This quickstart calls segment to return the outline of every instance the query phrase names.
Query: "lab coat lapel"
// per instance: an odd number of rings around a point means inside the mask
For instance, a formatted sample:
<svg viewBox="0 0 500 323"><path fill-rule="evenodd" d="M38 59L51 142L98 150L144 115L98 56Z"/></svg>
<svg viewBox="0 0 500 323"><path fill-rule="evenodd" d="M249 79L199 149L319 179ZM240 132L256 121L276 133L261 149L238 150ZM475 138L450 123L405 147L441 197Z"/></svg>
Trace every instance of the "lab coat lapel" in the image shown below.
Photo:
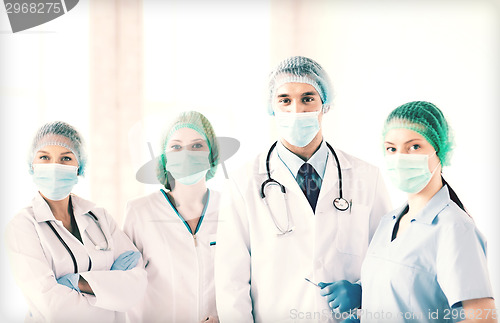
<svg viewBox="0 0 500 323"><path fill-rule="evenodd" d="M71 197L71 201L76 222L77 222L78 228L82 237L84 232L88 226L91 220L87 214L95 205L95 204L89 201L72 194Z"/></svg>
<svg viewBox="0 0 500 323"><path fill-rule="evenodd" d="M40 194L41 193L37 192L32 202L34 217L35 218L37 222L43 222L52 220L56 220L48 204Z"/></svg>
<svg viewBox="0 0 500 323"><path fill-rule="evenodd" d="M277 152L275 148L271 156L270 161L270 171L271 177L280 183L285 187L290 205L293 209L292 205L297 205L297 203L300 203L300 208L306 208L306 207L312 211L306 197L305 196L299 186L294 177L286 166L281 160L278 156ZM261 155L260 163L259 168L259 173L265 176L265 180L267 179L266 170L266 166L265 162L267 154L267 152ZM298 202L296 202L298 198Z"/></svg>
<svg viewBox="0 0 500 323"><path fill-rule="evenodd" d="M332 203L335 198L339 197L338 169L334 156L333 156L331 151L329 151L327 163L325 172L322 183L318 200L317 208L324 203L324 199L328 200L328 203ZM341 151L335 150L340 163L342 172L343 183L344 187L348 181L349 177L349 173L348 169L351 169L351 164L345 157Z"/></svg>

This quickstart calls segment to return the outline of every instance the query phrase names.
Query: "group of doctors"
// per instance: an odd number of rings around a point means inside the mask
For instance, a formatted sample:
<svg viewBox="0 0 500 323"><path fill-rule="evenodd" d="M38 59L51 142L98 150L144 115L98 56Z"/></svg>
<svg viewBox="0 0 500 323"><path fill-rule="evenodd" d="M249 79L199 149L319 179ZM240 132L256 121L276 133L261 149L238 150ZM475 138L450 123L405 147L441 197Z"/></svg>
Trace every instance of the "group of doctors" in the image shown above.
<svg viewBox="0 0 500 323"><path fill-rule="evenodd" d="M343 321L386 322L468 321L496 322L496 313L486 260L486 242L455 193L442 177L441 168L449 164L453 143L451 132L441 111L431 103L423 101L409 102L395 109L387 118L383 130L383 143L388 175L394 185L408 194L408 202L392 212L380 171L370 164L332 147L322 136L322 120L332 101L332 90L328 75L318 63L306 57L296 56L285 59L270 73L268 111L275 118L279 139L242 169L231 175L222 194L207 188L206 181L215 176L220 150L212 125L202 114L192 111L181 113L163 133L156 172L163 189L128 202L122 231L105 210L70 192L85 171L86 157L83 139L70 124L52 121L38 129L30 150L29 167L38 191L32 202L9 222L6 233L8 253L16 280L28 302L27 322L335 322Z"/></svg>

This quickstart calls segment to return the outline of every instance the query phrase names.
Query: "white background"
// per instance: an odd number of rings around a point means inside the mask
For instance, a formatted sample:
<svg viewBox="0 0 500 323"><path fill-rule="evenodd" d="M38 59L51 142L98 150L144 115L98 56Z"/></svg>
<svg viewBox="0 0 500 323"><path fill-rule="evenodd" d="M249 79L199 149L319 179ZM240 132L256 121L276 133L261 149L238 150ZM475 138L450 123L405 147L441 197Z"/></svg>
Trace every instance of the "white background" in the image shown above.
<svg viewBox="0 0 500 323"><path fill-rule="evenodd" d="M257 153L264 150L276 139L272 118L267 115L265 102L267 74L279 60L292 55L306 55L318 61L328 72L334 84L335 96L333 109L323 118L324 137L336 147L382 167L381 130L384 119L391 110L408 101L427 100L441 108L455 132L456 146L451 166L444 169L444 176L455 190L488 240L489 265L495 296L500 293L498 185L498 136L500 73L500 1L332 1L327 5L320 1L302 2L303 16L285 18L298 20L299 27L287 33L273 26L279 25L286 9L293 1L151 1L144 1L144 118L130 129L129 142L131 162L136 170L150 159L146 143L134 139L138 131L156 147L164 123L157 121L187 108L199 110L208 117L218 135L236 138L241 142L240 151L225 163L230 172ZM29 203L35 190L27 171L26 156L34 130L46 121L63 120L77 127L89 143L92 134L88 130L93 121L89 113L90 78L89 73L89 4L82 0L73 10L58 19L24 32L12 34L4 8L0 8L0 58L1 160L0 169L2 188L0 228L2 235L6 224L18 210ZM0 249L1 322L22 320L26 307L18 288L13 282L2 242ZM92 199L92 186L84 177L74 190L78 194ZM386 182L396 207L405 199ZM219 190L224 178L220 169L216 177L208 184ZM141 184L145 194L159 186ZM284 49L277 52L283 42L292 49L288 52ZM88 172L98 166L89 164ZM291 38L295 45L286 44Z"/></svg>

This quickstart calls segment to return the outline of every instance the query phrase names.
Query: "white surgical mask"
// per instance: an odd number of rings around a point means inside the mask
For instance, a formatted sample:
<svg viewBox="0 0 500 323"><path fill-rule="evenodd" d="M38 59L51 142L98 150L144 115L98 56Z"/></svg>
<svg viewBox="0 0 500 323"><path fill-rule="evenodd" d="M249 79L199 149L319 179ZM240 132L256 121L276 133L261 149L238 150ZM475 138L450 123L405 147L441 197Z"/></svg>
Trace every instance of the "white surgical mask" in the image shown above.
<svg viewBox="0 0 500 323"><path fill-rule="evenodd" d="M78 169L76 166L64 165L56 163L49 163L47 164L33 164L33 180L39 191L48 199L56 201L66 198L71 192L74 186L78 181L77 173Z"/></svg>
<svg viewBox="0 0 500 323"><path fill-rule="evenodd" d="M167 162L165 168L173 176L175 180L185 185L192 185L198 182L205 177L210 167L208 156L209 156L209 151L198 151L182 150L180 151L171 151L165 153Z"/></svg>
<svg viewBox="0 0 500 323"><path fill-rule="evenodd" d="M320 129L318 118L320 111L299 113L275 111L276 120L279 136L292 145L299 147L303 147L310 143L316 135Z"/></svg>
<svg viewBox="0 0 500 323"><path fill-rule="evenodd" d="M395 186L406 193L417 193L424 189L431 179L438 167L439 163L431 173L429 169L428 162L429 158L434 156L435 153L429 156L424 154L401 154L399 153L385 156L387 171L390 179Z"/></svg>

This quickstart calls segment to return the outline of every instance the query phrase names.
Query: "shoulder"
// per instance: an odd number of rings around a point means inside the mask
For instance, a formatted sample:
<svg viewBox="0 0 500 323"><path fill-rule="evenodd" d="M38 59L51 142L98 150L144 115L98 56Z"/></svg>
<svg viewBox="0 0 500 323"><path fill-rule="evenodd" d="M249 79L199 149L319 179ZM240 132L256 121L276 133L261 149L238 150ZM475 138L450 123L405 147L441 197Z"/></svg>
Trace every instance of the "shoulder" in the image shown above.
<svg viewBox="0 0 500 323"><path fill-rule="evenodd" d="M158 213L157 210L160 209L164 202L165 203L163 194L160 189L146 195L141 196L128 201L126 205L125 212L125 224L132 222L141 222L154 217Z"/></svg>
<svg viewBox="0 0 500 323"><path fill-rule="evenodd" d="M347 162L347 167L351 167L356 171L362 170L363 171L374 172L378 173L379 172L379 168L372 164L352 155L338 149L336 149L341 165L342 165L342 159L344 159L344 162Z"/></svg>
<svg viewBox="0 0 500 323"><path fill-rule="evenodd" d="M19 250L26 246L27 242L28 244L27 238L31 239L37 237L38 237L38 221L36 220L32 206L28 206L20 210L7 224L5 228L4 242L5 242L7 250Z"/></svg>
<svg viewBox="0 0 500 323"><path fill-rule="evenodd" d="M454 202L450 200L444 209L440 212L436 218L436 223L446 230L452 230L460 232L465 232L471 230L477 230L473 219Z"/></svg>
<svg viewBox="0 0 500 323"><path fill-rule="evenodd" d="M486 239L477 227L473 219L457 205L452 201L450 201L443 210L439 213L434 222L439 228L439 240L444 243L441 244L444 249L448 249L452 243L471 246L476 245L480 245L485 251L486 245Z"/></svg>
<svg viewBox="0 0 500 323"><path fill-rule="evenodd" d="M247 179L250 174L258 174L261 168L261 165L265 165L265 160L267 152L262 152L252 158L245 163L243 164L230 174L230 178L236 179L237 178L242 178L247 177Z"/></svg>
<svg viewBox="0 0 500 323"><path fill-rule="evenodd" d="M262 152L251 159L247 162L240 166L234 171L229 173L229 179L225 184L230 183L239 189L243 190L247 187L254 186L253 182L260 180L260 177L266 177L265 164L265 160L267 152Z"/></svg>
<svg viewBox="0 0 500 323"><path fill-rule="evenodd" d="M20 230L18 229L33 227L36 222L34 215L33 207L31 206L27 206L19 211L7 224L6 229L7 234L15 230Z"/></svg>
<svg viewBox="0 0 500 323"><path fill-rule="evenodd" d="M127 203L127 209L132 208L141 208L145 207L149 205L153 202L161 201L164 197L160 189L146 195L141 196L130 200Z"/></svg>

